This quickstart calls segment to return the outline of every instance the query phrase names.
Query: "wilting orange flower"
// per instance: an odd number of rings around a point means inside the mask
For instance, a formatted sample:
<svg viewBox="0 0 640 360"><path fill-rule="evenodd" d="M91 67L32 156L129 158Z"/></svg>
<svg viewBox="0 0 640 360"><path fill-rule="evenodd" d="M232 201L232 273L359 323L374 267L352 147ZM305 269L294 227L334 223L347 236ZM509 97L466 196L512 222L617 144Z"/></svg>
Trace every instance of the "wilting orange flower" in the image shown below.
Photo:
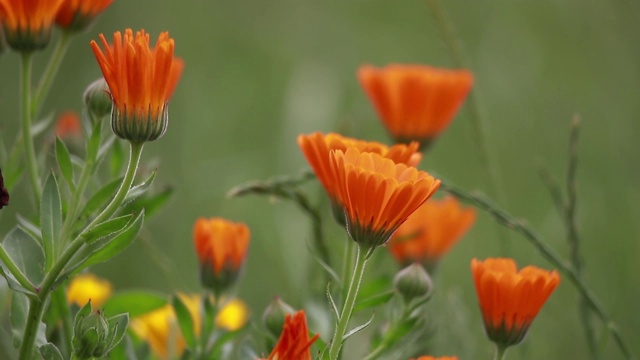
<svg viewBox="0 0 640 360"><path fill-rule="evenodd" d="M389 243L389 250L400 264L405 266L413 262L419 262L426 266L428 270L433 270L438 260L465 234L475 221L475 210L471 208L462 208L459 202L453 196L448 196L440 200L432 199L426 202L411 215L407 220L393 235Z"/></svg>
<svg viewBox="0 0 640 360"><path fill-rule="evenodd" d="M50 39L52 23L58 11L64 0L0 0L0 22L3 26L5 30L5 34L8 44L14 49L18 51L28 52L46 47Z"/></svg>
<svg viewBox="0 0 640 360"><path fill-rule="evenodd" d="M58 12L55 21L61 27L68 30L75 31L83 30L101 13L114 1L112 0L66 0Z"/></svg>
<svg viewBox="0 0 640 360"><path fill-rule="evenodd" d="M112 114L112 127L115 133L122 138L135 142L142 142L154 140L163 135L168 124L168 102L179 79L183 66L183 61L174 57L174 41L167 32L161 33L154 48L150 46L150 36L142 30L134 35L132 29L126 29L124 36L119 32L114 33L112 46L109 44L103 34L99 34L104 52L95 41L91 41L91 46L107 83L114 103L114 110Z"/></svg>
<svg viewBox="0 0 640 360"><path fill-rule="evenodd" d="M310 348L320 335L317 334L309 339L309 331L307 325L306 316L304 311L301 310L292 315L288 313L285 317L285 323L279 339L271 353L266 360L312 360L311 355Z"/></svg>
<svg viewBox="0 0 640 360"><path fill-rule="evenodd" d="M489 258L484 261L472 260L471 269L488 338L500 346L507 347L521 342L533 320L548 298L561 281L557 271L548 271L532 266L528 266L518 271L514 260L507 258Z"/></svg>
<svg viewBox="0 0 640 360"><path fill-rule="evenodd" d="M200 270L202 284L217 293L223 291L233 284L240 271L248 249L250 234L249 228L244 223L236 223L220 218L213 218L209 219L201 218L196 221L194 228L194 238L195 248L201 265Z"/></svg>
<svg viewBox="0 0 640 360"><path fill-rule="evenodd" d="M458 360L458 357L454 356L432 357L434 356L421 356L418 358L412 360Z"/></svg>
<svg viewBox="0 0 640 360"><path fill-rule="evenodd" d="M433 195L440 185L440 181L425 172L403 164L398 164L375 153L363 152L355 148L348 148L345 153L341 150L330 150L332 178L332 186L336 191L336 200L344 207L348 231L352 239L364 246L372 248L386 243L393 232L419 207Z"/></svg>
<svg viewBox="0 0 640 360"><path fill-rule="evenodd" d="M110 282L104 279L99 278L93 274L89 273L78 275L71 280L67 290L67 299L68 303L77 305L81 307L87 304L90 299L94 309L101 307L111 295L112 291L112 287Z"/></svg>
<svg viewBox="0 0 640 360"><path fill-rule="evenodd" d="M61 138L72 137L77 137L81 135L82 128L81 127L80 117L78 115L75 111L64 111L58 118L56 123L55 132L57 136Z"/></svg>
<svg viewBox="0 0 640 360"><path fill-rule="evenodd" d="M368 65L361 66L358 72L359 81L376 109L383 123L393 138L400 143L412 140L421 142L422 147L426 148L434 138L448 126L467 95L473 83L473 76L468 70L455 70L439 69L421 65L405 65L393 64L382 68L378 68Z"/></svg>

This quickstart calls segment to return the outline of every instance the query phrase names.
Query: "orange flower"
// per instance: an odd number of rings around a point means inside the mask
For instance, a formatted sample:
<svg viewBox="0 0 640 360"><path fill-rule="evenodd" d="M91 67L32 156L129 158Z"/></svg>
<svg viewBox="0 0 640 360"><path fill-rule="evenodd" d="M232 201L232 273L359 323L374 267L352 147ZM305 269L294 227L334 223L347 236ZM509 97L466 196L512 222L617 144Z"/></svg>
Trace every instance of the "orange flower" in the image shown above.
<svg viewBox="0 0 640 360"><path fill-rule="evenodd" d="M466 70L455 70L439 69L421 65L405 65L393 64L383 68L378 68L368 65L360 67L358 74L359 81L376 109L387 130L396 141L403 142L413 140L421 142L422 148L426 148L449 124L469 92L473 82L473 74Z"/></svg>
<svg viewBox="0 0 640 360"><path fill-rule="evenodd" d="M142 142L155 140L164 134L168 123L168 103L182 71L183 61L174 57L174 41L167 32L161 33L154 48L150 47L150 36L143 30L139 31L134 35L131 29L126 29L124 36L119 32L114 33L113 44L110 46L102 33L100 37L104 52L95 41L91 41L91 46L107 83L114 103L114 109L112 113L112 127L115 133L122 138L135 142Z"/></svg>
<svg viewBox="0 0 640 360"><path fill-rule="evenodd" d="M58 12L55 20L58 25L64 29L74 31L79 31L88 27L96 17L106 9L114 0L66 0Z"/></svg>
<svg viewBox="0 0 640 360"><path fill-rule="evenodd" d="M336 199L344 208L348 231L352 239L367 247L372 248L386 243L391 235L412 213L433 195L440 185L440 181L434 178L427 173L403 164L398 164L375 153L363 152L355 148L348 148L345 153L341 150L334 150L330 151L332 178L332 186L336 191Z"/></svg>
<svg viewBox="0 0 640 360"><path fill-rule="evenodd" d="M57 136L61 138L70 137L80 137L82 129L81 126L80 119L77 113L73 111L64 111L59 117L56 123L55 132Z"/></svg>
<svg viewBox="0 0 640 360"><path fill-rule="evenodd" d="M432 357L434 356L421 356L418 358L412 360L458 360L458 357L454 356Z"/></svg>
<svg viewBox="0 0 640 360"><path fill-rule="evenodd" d="M246 256L249 243L250 232L248 227L242 223L236 223L220 218L209 219L201 218L196 221L194 228L194 239L195 247L201 266L200 271L202 284L213 290L216 295L225 290L235 282Z"/></svg>
<svg viewBox="0 0 640 360"><path fill-rule="evenodd" d="M532 266L528 266L518 271L514 260L507 258L489 258L484 261L472 260L471 269L488 337L501 347L506 347L520 343L524 337L531 323L545 302L560 282L560 277L556 271L548 271Z"/></svg>
<svg viewBox="0 0 640 360"><path fill-rule="evenodd" d="M413 262L419 262L426 266L431 272L440 258L449 251L452 246L468 231L475 221L475 210L471 208L462 208L459 202L453 196L448 196L440 200L433 199L426 202L411 215L407 220L393 235L389 243L389 250L400 264L405 266Z"/></svg>
<svg viewBox="0 0 640 360"><path fill-rule="evenodd" d="M319 335L317 334L310 338L308 337L309 331L307 325L306 316L304 311L301 310L292 315L288 313L285 318L285 323L282 332L278 341L271 353L266 360L312 360L311 355L310 348L314 342L318 339Z"/></svg>
<svg viewBox="0 0 640 360"><path fill-rule="evenodd" d="M51 34L51 25L58 11L64 0L0 0L0 22L4 26L6 39L9 45L15 50L25 52L42 49L48 44Z"/></svg>

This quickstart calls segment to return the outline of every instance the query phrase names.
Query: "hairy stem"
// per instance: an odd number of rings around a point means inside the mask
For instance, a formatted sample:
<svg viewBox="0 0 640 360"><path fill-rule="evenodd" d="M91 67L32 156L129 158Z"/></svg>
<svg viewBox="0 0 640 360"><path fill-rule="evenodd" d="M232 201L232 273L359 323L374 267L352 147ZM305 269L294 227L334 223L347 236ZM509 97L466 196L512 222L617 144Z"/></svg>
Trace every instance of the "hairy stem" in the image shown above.
<svg viewBox="0 0 640 360"><path fill-rule="evenodd" d="M34 196L36 207L39 205L42 192L37 164L33 139L31 135L31 124L32 120L31 103L31 86L32 58L31 53L22 53L22 65L21 98L22 108L21 112L23 140L25 151L28 174Z"/></svg>

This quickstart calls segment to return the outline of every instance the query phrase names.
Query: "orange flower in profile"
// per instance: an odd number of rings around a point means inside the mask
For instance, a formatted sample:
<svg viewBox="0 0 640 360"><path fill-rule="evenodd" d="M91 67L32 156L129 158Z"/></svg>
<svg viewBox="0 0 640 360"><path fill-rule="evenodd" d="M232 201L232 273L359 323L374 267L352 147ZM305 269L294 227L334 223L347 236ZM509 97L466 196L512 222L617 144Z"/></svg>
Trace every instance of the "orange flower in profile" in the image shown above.
<svg viewBox="0 0 640 360"><path fill-rule="evenodd" d="M426 356L421 356L418 358L412 360L458 360L458 357L454 356L444 356L440 357Z"/></svg>
<svg viewBox="0 0 640 360"><path fill-rule="evenodd" d="M363 152L355 148L348 148L345 153L341 150L332 150L330 154L332 177L332 186L336 191L336 200L343 206L346 217L347 229L352 239L367 248L373 248L384 244L403 222L418 208L433 195L440 185L440 181L425 172L401 163L397 164L375 153Z"/></svg>
<svg viewBox="0 0 640 360"><path fill-rule="evenodd" d="M319 338L318 333L309 339L309 331L307 325L306 316L304 311L301 310L292 315L288 313L285 317L285 323L279 339L271 353L266 360L312 360L310 349L313 343Z"/></svg>
<svg viewBox="0 0 640 360"><path fill-rule="evenodd" d="M57 13L64 0L0 0L0 23L4 26L6 39L9 45L16 51L27 52L42 49L48 44L51 36L51 30L52 24Z"/></svg>
<svg viewBox="0 0 640 360"><path fill-rule="evenodd" d="M112 112L112 128L119 137L137 143L154 140L163 135L168 124L168 102L176 86L183 67L183 61L174 57L174 41L167 32L161 33L154 47L150 46L150 36L143 30L139 31L134 35L132 29L126 29L124 36L119 32L114 33L113 44L109 44L103 34L99 34L104 51L100 47L95 41L91 41L91 46L107 83L115 106Z"/></svg>
<svg viewBox="0 0 640 360"><path fill-rule="evenodd" d="M422 148L427 148L434 139L449 125L471 88L473 81L473 74L466 70L453 70L441 69L420 65L405 65L393 64L382 68L378 68L368 65L361 66L357 75L361 84L369 98L374 105L383 123L393 138L398 142L419 141Z"/></svg>
<svg viewBox="0 0 640 360"><path fill-rule="evenodd" d="M61 27L66 30L75 31L79 31L88 27L98 15L100 15L114 0L66 0L58 11L55 21Z"/></svg>
<svg viewBox="0 0 640 360"><path fill-rule="evenodd" d="M548 271L532 266L528 266L518 271L514 260L507 258L489 258L484 261L472 260L471 269L487 334L490 340L503 349L521 342L533 320L548 298L561 281L557 271Z"/></svg>
<svg viewBox="0 0 640 360"><path fill-rule="evenodd" d="M214 291L214 294L218 295L234 283L239 274L247 253L250 235L249 227L242 223L236 223L220 218L213 218L209 219L201 218L196 221L194 228L194 238L195 248L201 265L200 270L202 284Z"/></svg>
<svg viewBox="0 0 640 360"><path fill-rule="evenodd" d="M435 266L440 258L445 255L458 240L468 231L475 221L475 210L471 208L463 208L455 197L448 196L440 200L433 199L426 202L411 215L407 220L393 235L389 243L389 250L400 265L406 266L413 262L420 262L430 271L434 270Z"/></svg>
<svg viewBox="0 0 640 360"><path fill-rule="evenodd" d="M75 111L64 111L58 118L55 128L55 132L58 137L63 138L71 137L71 138L80 136L82 132L80 118Z"/></svg>

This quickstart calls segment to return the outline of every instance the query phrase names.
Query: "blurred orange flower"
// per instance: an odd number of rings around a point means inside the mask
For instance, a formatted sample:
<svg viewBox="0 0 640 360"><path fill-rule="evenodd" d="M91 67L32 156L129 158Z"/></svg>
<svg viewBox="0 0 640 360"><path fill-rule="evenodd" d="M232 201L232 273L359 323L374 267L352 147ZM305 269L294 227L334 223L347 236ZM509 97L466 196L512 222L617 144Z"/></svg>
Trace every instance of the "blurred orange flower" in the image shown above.
<svg viewBox="0 0 640 360"><path fill-rule="evenodd" d="M211 219L199 218L194 225L194 238L195 248L201 265L200 270L202 284L213 290L216 295L223 291L233 284L239 273L247 253L250 235L249 227L242 223L234 223L228 220L216 217Z"/></svg>
<svg viewBox="0 0 640 360"><path fill-rule="evenodd" d="M57 13L64 0L0 0L0 23L4 26L6 39L8 43L14 50L28 52L46 47L51 37L51 30L52 24Z"/></svg>
<svg viewBox="0 0 640 360"><path fill-rule="evenodd" d="M83 30L101 13L114 1L112 0L66 0L61 7L58 12L55 20L58 25L64 29L75 31Z"/></svg>
<svg viewBox="0 0 640 360"><path fill-rule="evenodd" d="M305 311L301 310L292 315L288 313L285 317L285 323L282 332L278 341L271 353L266 360L312 360L310 348L318 338L318 333L309 339L309 331L307 325Z"/></svg>
<svg viewBox="0 0 640 360"><path fill-rule="evenodd" d="M449 125L471 88L473 81L473 74L466 70L455 70L441 69L420 65L407 65L393 64L382 68L378 68L368 65L361 66L357 75L361 84L377 111L380 118L390 134L398 142L419 141L422 148L427 148L434 139Z"/></svg>
<svg viewBox="0 0 640 360"><path fill-rule="evenodd" d="M458 360L458 357L454 356L432 357L434 356L421 356L418 358L412 360Z"/></svg>
<svg viewBox="0 0 640 360"><path fill-rule="evenodd" d="M532 266L528 266L518 271L514 260L507 258L489 258L484 261L473 259L471 263L471 269L487 334L490 340L503 347L507 347L521 342L533 320L548 298L561 281L557 271L548 271Z"/></svg>
<svg viewBox="0 0 640 360"><path fill-rule="evenodd" d="M454 244L468 231L475 221L475 210L471 208L463 208L455 197L448 196L440 200L432 199L426 202L411 215L407 220L393 235L389 243L389 250L400 265L406 266L413 262L421 262L429 271L433 270L438 260L447 253Z"/></svg>
<svg viewBox="0 0 640 360"><path fill-rule="evenodd" d="M154 48L150 46L150 36L142 29L134 35L132 29L126 29L124 36L119 32L114 33L113 44L109 44L103 34L99 34L104 51L100 47L95 41L91 41L91 46L107 83L114 103L114 110L112 114L112 127L115 133L122 138L135 142L153 141L163 135L168 124L168 102L174 90L183 69L183 61L174 57L174 40L170 38L168 32L161 33Z"/></svg>
<svg viewBox="0 0 640 360"><path fill-rule="evenodd" d="M94 309L100 308L111 295L112 291L111 283L105 279L99 278L93 274L89 273L86 273L75 276L71 281L67 289L67 300L69 304L75 304L82 307L90 300Z"/></svg>
<svg viewBox="0 0 640 360"><path fill-rule="evenodd" d="M57 120L55 130L56 135L61 138L72 137L78 137L82 134L82 129L79 115L74 111L66 111L61 113Z"/></svg>
<svg viewBox="0 0 640 360"><path fill-rule="evenodd" d="M341 150L330 150L332 178L332 187L336 192L336 201L344 206L348 232L353 240L366 247L371 248L382 245L387 242L395 230L419 207L433 195L440 185L440 181L425 172L403 164L398 164L375 153L363 152L355 148L348 148L345 153Z"/></svg>

